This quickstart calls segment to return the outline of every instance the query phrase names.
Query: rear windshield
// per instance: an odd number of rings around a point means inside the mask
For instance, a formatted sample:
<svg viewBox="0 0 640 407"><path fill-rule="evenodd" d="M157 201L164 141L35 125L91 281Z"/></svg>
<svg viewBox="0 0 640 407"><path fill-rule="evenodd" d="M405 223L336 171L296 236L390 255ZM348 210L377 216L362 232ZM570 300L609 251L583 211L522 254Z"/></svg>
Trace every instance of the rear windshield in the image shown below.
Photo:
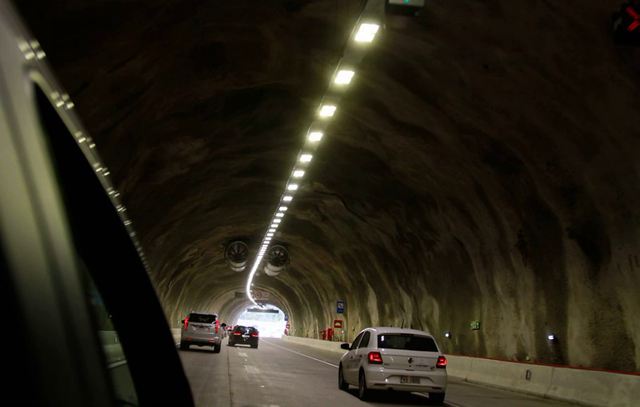
<svg viewBox="0 0 640 407"><path fill-rule="evenodd" d="M430 337L410 334L384 334L378 336L378 348L407 350L431 352L438 352L438 350L434 340Z"/></svg>
<svg viewBox="0 0 640 407"><path fill-rule="evenodd" d="M244 332L248 329L244 326L241 326L239 325L234 327L234 331L239 332Z"/></svg>
<svg viewBox="0 0 640 407"><path fill-rule="evenodd" d="M216 315L208 314L195 314L193 313L189 315L189 322L200 323L205 323L209 324L215 322L216 318Z"/></svg>

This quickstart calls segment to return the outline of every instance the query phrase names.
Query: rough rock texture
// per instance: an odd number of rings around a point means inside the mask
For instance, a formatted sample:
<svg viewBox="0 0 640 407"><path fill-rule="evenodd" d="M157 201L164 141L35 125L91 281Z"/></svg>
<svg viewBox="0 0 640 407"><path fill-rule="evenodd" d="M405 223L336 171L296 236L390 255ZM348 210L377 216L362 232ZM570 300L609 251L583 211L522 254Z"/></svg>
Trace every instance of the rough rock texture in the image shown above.
<svg viewBox="0 0 640 407"><path fill-rule="evenodd" d="M523 1L432 0L420 18L389 17L379 40L365 61L275 239L288 246L293 260L290 269L274 279L260 274L255 285L272 293L274 303L290 313L293 334L315 336L335 318L335 300L347 300L346 322L349 335L368 325L397 325L431 330L448 352L636 371L640 368L640 160L640 59L639 50L613 46L606 26L618 0ZM123 195L151 264L152 276L172 325L191 309L217 309L230 321L247 303L233 294L244 289L246 273L233 273L223 262L224 243L240 237L256 251L314 112L360 9L360 0L240 1L20 1L19 5L85 120ZM559 336L556 344L545 340L550 331ZM481 330L469 329L472 320L481 321ZM452 340L442 338L444 330L453 332Z"/></svg>

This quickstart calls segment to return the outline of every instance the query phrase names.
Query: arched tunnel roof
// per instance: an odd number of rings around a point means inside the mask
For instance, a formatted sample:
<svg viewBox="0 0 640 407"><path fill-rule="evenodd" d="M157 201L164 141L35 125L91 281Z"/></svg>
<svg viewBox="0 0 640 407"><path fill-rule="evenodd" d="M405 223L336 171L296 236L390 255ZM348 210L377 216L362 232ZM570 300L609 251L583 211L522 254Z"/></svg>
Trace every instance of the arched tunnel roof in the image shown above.
<svg viewBox="0 0 640 407"><path fill-rule="evenodd" d="M419 17L388 16L383 31L360 67L273 242L287 246L292 259L288 269L276 277L256 276L255 286L269 292L270 301L290 314L293 334L313 336L336 317L336 300L345 300L348 333L370 325L393 325L453 333L447 352L628 370L640 368L639 232L640 50L615 46L605 26L618 1L518 2L503 0L487 3L454 1L429 2ZM213 309L230 319L248 305L243 293L248 271L234 273L224 261L224 246L232 240L246 241L254 257L313 116L362 7L361 0L185 1L63 1L25 0L16 2L92 134L124 200L149 261L151 275L172 325L191 309ZM545 338L550 331L559 337L558 347L551 348ZM471 321L480 321L480 330L470 330Z"/></svg>

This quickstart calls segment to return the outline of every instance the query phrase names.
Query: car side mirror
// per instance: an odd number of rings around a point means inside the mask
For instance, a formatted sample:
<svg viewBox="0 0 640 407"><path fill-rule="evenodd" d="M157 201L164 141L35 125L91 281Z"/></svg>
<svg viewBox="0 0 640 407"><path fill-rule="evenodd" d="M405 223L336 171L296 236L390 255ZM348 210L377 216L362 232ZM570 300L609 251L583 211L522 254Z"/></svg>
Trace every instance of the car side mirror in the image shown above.
<svg viewBox="0 0 640 407"><path fill-rule="evenodd" d="M341 345L341 349L348 350L350 350L350 345L347 343L342 343Z"/></svg>

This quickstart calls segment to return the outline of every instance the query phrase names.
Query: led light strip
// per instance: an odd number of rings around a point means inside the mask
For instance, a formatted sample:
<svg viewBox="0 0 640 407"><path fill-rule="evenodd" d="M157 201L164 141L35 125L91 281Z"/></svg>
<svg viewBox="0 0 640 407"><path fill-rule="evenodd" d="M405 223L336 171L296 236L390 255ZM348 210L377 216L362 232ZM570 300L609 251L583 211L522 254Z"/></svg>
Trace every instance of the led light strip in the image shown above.
<svg viewBox="0 0 640 407"><path fill-rule="evenodd" d="M317 119L309 126L304 146L299 152L294 166L286 183L285 190L281 197L270 223L262 239L258 253L248 276L246 287L246 295L253 304L260 306L252 296L251 287L256 273L259 268L273 238L295 196L300 187L301 180L305 175L313 159L313 154L325 136L326 128L338 109L338 102L356 75L355 68L362 60L369 46L375 39L384 18L385 0L368 0L350 37L351 38L333 76L328 90L317 110Z"/></svg>

